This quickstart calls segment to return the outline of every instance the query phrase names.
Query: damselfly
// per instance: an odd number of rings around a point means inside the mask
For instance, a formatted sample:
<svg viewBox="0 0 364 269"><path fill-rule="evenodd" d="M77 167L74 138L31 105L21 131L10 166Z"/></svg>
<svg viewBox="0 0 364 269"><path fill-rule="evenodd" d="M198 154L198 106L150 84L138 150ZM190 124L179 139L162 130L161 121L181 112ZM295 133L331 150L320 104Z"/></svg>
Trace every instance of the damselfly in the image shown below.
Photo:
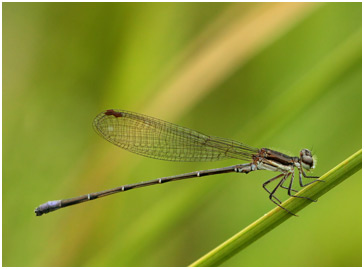
<svg viewBox="0 0 364 269"><path fill-rule="evenodd" d="M308 197L297 196L291 193L297 191L292 188L294 180L295 167L299 171L299 186L304 187L320 180L315 176L307 176L304 170L311 170L316 166L310 150L304 148L300 152L300 157L292 157L267 148L258 149L233 140L203 134L194 130L148 116L123 110L110 109L101 113L94 119L93 126L98 134L115 145L134 153L151 158L170 161L190 162L216 161L231 158L250 162L227 167L204 170L178 175L160 178L133 184L126 185L69 199L50 201L39 206L34 210L37 216L68 206L92 200L112 194L142 187L190 178L234 172L243 173L259 170L266 170L279 172L280 174L263 183L263 187L269 194L269 199L279 207L294 215L291 211L281 206L281 201L274 195L279 188L288 189L288 195L292 197L307 199L311 201L315 201ZM271 191L267 189L267 185L278 179L278 183ZM301 177L316 179L304 185ZM289 178L289 186L285 188L284 183Z"/></svg>

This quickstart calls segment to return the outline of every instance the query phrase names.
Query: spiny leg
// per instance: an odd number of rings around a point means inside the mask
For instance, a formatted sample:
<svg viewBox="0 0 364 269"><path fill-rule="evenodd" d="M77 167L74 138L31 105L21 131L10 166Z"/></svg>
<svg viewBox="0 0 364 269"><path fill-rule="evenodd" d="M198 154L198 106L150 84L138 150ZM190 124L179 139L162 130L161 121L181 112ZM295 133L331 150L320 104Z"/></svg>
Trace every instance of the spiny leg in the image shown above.
<svg viewBox="0 0 364 269"><path fill-rule="evenodd" d="M279 204L275 202L272 198L275 197L274 194L277 190L284 182L291 173L286 173L288 174L285 174L281 181L280 181L270 194L269 199L278 206L286 211L291 214L295 216L297 216L297 215L293 213Z"/></svg>
<svg viewBox="0 0 364 269"><path fill-rule="evenodd" d="M290 180L290 183L288 189L288 195L292 197L298 198L302 198L307 199L313 202L317 202L317 200L314 200L308 197L300 196L295 195L291 194L292 187L294 179L294 174L293 172ZM300 173L299 175L301 175Z"/></svg>
<svg viewBox="0 0 364 269"><path fill-rule="evenodd" d="M277 176L272 178L267 181L262 184L264 185L262 185L265 190L271 195L271 193L266 187L266 185L283 176L285 175L283 174L281 174ZM281 202L278 198L273 195L273 199L274 197L280 204Z"/></svg>
<svg viewBox="0 0 364 269"><path fill-rule="evenodd" d="M319 178L319 176L310 176L306 175L303 169L301 167L301 170L305 178Z"/></svg>
<svg viewBox="0 0 364 269"><path fill-rule="evenodd" d="M316 176L307 176L302 168L302 166L300 170L299 168L299 182L301 187L304 187L309 185L315 182L325 182L322 180L317 179L313 181L306 184L303 184L302 179L302 173L304 177L307 178L320 178Z"/></svg>
<svg viewBox="0 0 364 269"><path fill-rule="evenodd" d="M282 185L281 188L289 190L289 187L286 187ZM291 188L291 191L298 192L297 190Z"/></svg>

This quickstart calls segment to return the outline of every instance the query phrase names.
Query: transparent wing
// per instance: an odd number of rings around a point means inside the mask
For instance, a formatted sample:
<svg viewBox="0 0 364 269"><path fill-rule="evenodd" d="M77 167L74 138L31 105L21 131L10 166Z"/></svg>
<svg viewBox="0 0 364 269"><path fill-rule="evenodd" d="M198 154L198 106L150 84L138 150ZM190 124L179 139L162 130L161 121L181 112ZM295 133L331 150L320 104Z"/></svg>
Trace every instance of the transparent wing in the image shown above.
<svg viewBox="0 0 364 269"><path fill-rule="evenodd" d="M172 161L183 161L188 162L197 161L201 162L208 161L214 161L232 158L250 161L253 155L258 154L258 149L243 144L236 141L212 136L205 135L199 132L148 116L123 110L108 110L99 114L94 120L93 124L97 133L113 144L131 152L151 158Z"/></svg>

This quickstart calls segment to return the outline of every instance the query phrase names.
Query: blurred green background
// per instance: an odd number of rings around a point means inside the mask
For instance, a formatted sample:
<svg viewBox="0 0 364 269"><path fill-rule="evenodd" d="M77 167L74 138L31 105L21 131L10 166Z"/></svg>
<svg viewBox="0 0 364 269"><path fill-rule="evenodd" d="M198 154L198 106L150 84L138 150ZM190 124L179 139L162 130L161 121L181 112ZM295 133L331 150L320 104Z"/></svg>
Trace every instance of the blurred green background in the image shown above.
<svg viewBox="0 0 364 269"><path fill-rule="evenodd" d="M34 208L47 201L68 198L125 184L204 169L221 167L241 163L237 160L208 163L175 163L149 159L121 150L99 137L92 129L93 118L104 109L117 108L142 113L195 129L204 133L238 140L256 147L269 147L296 156L302 148L310 148L319 159L313 175L321 175L361 148L362 128L362 54L362 3L3 3L3 266L187 266L274 207L261 185L275 173L262 171L247 175L237 174L219 175L139 189L57 211L41 217L35 217ZM299 213L299 218L291 218L246 249L225 262L223 266L362 266L362 187L360 171Z"/></svg>

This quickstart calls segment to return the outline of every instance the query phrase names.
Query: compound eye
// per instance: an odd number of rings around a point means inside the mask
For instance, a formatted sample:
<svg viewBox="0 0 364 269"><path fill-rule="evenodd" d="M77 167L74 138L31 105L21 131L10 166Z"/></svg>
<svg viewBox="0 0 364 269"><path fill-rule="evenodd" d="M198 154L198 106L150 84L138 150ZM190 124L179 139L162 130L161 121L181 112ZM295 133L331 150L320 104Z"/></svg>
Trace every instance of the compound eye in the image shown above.
<svg viewBox="0 0 364 269"><path fill-rule="evenodd" d="M302 149L304 150L301 150L300 154L303 167L304 168L308 170L314 168L314 161L311 153L312 152L307 149Z"/></svg>

